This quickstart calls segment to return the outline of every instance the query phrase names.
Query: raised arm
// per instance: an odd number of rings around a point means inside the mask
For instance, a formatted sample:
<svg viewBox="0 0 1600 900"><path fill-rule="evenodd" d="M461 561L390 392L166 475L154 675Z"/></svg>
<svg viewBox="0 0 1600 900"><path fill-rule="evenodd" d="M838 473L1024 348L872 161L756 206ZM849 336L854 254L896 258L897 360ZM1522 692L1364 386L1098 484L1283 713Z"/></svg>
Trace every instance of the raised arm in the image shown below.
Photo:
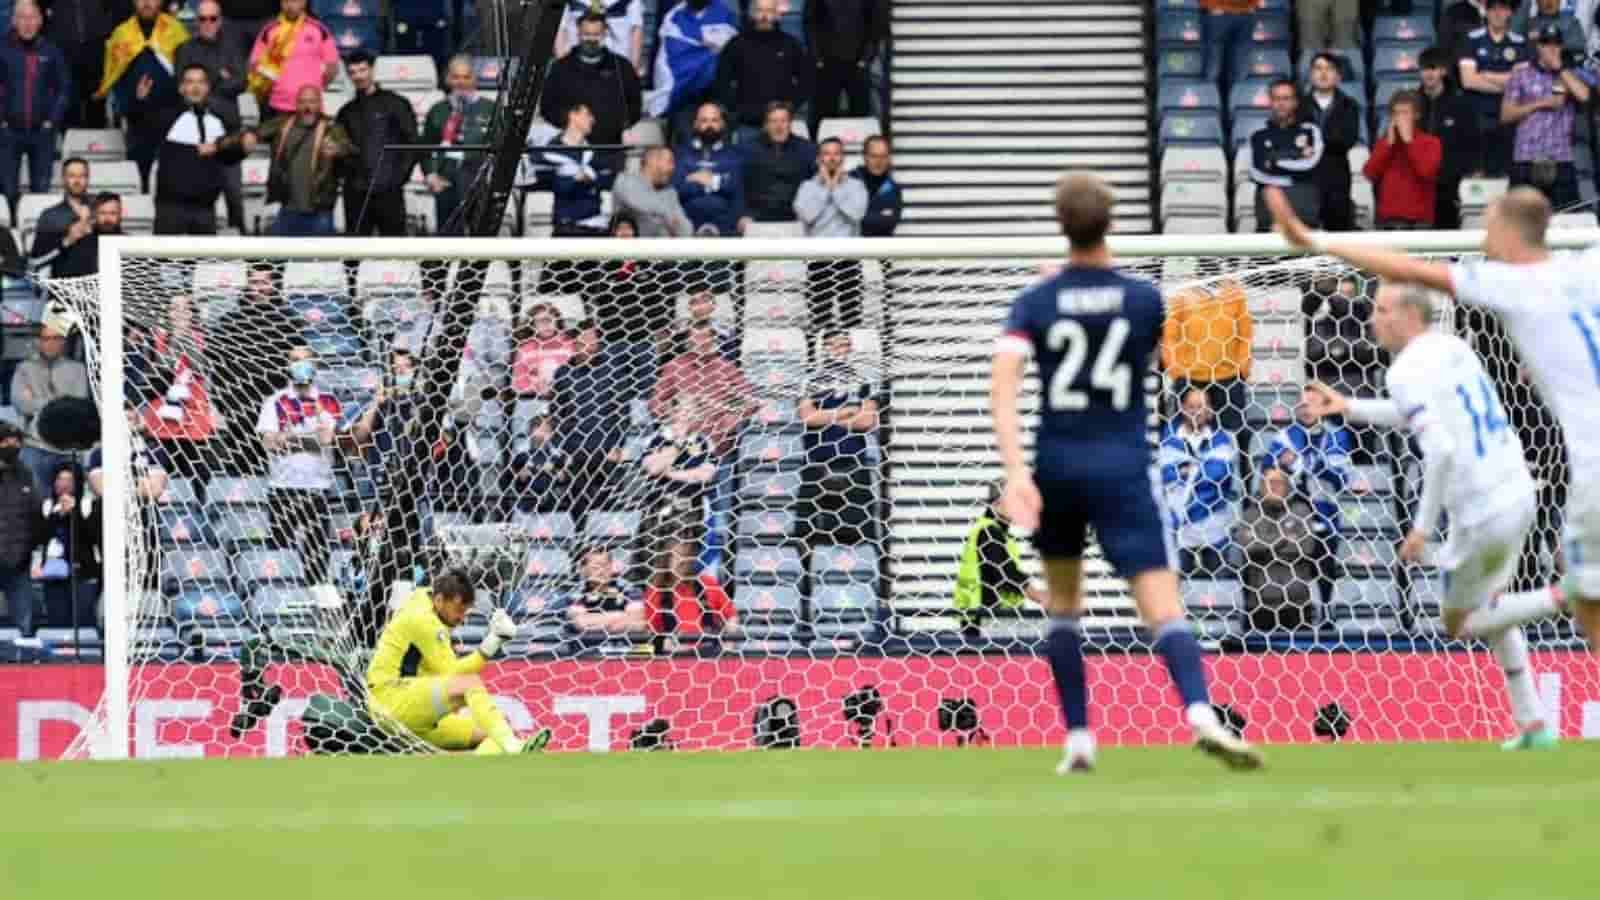
<svg viewBox="0 0 1600 900"><path fill-rule="evenodd" d="M1264 186L1265 200L1276 227L1288 243L1300 249L1341 258L1357 268L1386 279L1418 284L1453 295L1455 290L1449 267L1444 264L1415 258L1403 252L1342 242L1319 243L1313 234L1297 216L1282 190L1274 186Z"/></svg>

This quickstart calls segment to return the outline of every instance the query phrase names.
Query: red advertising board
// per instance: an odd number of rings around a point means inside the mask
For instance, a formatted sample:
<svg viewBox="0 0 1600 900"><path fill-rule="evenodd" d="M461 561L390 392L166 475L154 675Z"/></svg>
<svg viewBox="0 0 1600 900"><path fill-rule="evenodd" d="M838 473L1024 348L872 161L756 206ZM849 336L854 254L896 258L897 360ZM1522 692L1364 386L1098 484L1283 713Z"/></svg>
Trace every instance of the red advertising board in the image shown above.
<svg viewBox="0 0 1600 900"><path fill-rule="evenodd" d="M855 733L843 715L843 698L864 685L877 686L885 705L876 745L954 746L956 735L938 728L938 706L943 699L967 698L975 703L986 741L1001 746L1049 745L1061 741L1063 732L1045 662L1030 658L964 657L507 662L486 669L486 681L517 729L548 723L558 750L625 750L631 732L653 718L665 718L683 749L739 749L751 747L754 707L777 695L797 703L804 745L842 748L854 745ZM1501 735L1511 726L1498 670L1488 653L1304 654L1219 656L1208 659L1215 702L1230 704L1248 720L1247 737L1268 743L1312 741L1317 707L1337 702L1351 718L1350 739L1367 741L1480 740ZM237 667L177 665L142 669L135 684L130 749L138 757L283 755L303 752L297 720L307 695L337 688L330 671L312 666L284 666L272 670L268 678L284 686L286 699L272 719L238 742L227 736L227 725L238 704ZM0 666L0 759L52 758L61 755L87 720L102 691L102 670L88 665ZM1095 726L1103 744L1153 744L1187 739L1161 660L1147 656L1109 656L1089 660ZM1568 737L1600 737L1600 682L1592 656L1560 650L1533 654L1541 693Z"/></svg>

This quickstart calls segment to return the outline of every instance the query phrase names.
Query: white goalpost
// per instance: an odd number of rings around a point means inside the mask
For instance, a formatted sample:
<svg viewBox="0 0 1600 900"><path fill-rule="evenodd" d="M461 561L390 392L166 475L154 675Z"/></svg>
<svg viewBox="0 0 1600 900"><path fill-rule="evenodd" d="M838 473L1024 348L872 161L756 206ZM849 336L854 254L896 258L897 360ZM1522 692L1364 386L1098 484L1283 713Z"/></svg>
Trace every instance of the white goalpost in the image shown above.
<svg viewBox="0 0 1600 900"><path fill-rule="evenodd" d="M188 238L129 236L101 241L98 276L48 284L81 322L103 424L103 692L89 726L61 752L98 758L428 750L419 738L368 722L360 675L388 601L456 566L476 580L479 607L452 637L465 650L482 638L490 610L507 609L519 632L483 676L516 727L551 726L560 750L644 747L657 726L686 750L781 745L828 746L1054 743L1063 733L1036 645L1042 619L1013 589L958 599L963 552L998 472L986 413L987 358L1014 295L1065 259L1064 239L577 240ZM1392 554L1413 502L1415 451L1402 436L1329 422L1299 428L1345 428L1343 452L1285 465L1321 543L1287 565L1294 590L1278 592L1236 528L1295 422L1299 385L1334 377L1356 392L1381 390L1383 362L1365 325L1375 281L1332 260L1293 255L1276 235L1114 237L1119 263L1157 282L1172 304L1221 323L1215 308L1242 299L1235 333L1172 331L1146 382L1153 440L1161 440L1183 386L1206 388L1219 425L1236 433L1245 458L1227 472L1164 474L1175 530L1202 494L1227 521L1222 539L1186 544L1185 602L1209 649L1213 689L1255 741L1486 739L1508 723L1487 652L1437 633L1437 569L1403 567ZM1124 589L1094 555L1089 562L1087 636L1096 725L1106 743L1166 743L1183 737ZM1490 318L1454 308L1443 322L1486 355L1514 424L1531 433L1543 513L1518 578L1552 578L1559 565L1560 442ZM1569 622L1529 627L1547 703L1568 736L1600 734L1600 683ZM1481 231L1352 234L1346 239L1450 258L1476 255ZM1238 379L1182 379L1174 367L1244 354ZM1552 248L1567 252L1600 242L1600 228L1553 232ZM289 368L299 347L311 352L311 382ZM322 697L360 721L329 726ZM1025 541L1022 568L1038 573Z"/></svg>

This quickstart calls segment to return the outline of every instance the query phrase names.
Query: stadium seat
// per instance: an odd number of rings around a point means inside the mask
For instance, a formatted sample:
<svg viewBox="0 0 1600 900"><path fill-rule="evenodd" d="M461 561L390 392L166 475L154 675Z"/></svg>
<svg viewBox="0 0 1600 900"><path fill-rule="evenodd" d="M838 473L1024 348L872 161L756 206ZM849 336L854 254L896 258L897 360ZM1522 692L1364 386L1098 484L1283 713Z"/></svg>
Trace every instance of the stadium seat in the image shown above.
<svg viewBox="0 0 1600 900"><path fill-rule="evenodd" d="M398 93L409 102L417 118L419 129L428 113L435 104L445 98L445 94L438 90L412 90Z"/></svg>
<svg viewBox="0 0 1600 900"><path fill-rule="evenodd" d="M480 91L499 89L502 73L506 74L508 78L513 77L520 59L514 58L505 59L489 56L474 57L473 64L477 79L477 86Z"/></svg>
<svg viewBox="0 0 1600 900"><path fill-rule="evenodd" d="M15 226L26 243L18 248L25 251L31 244L38 220L45 210L60 203L61 197L54 194L22 194L19 199L16 209Z"/></svg>
<svg viewBox="0 0 1600 900"><path fill-rule="evenodd" d="M1210 113L1178 113L1168 112L1161 120L1159 141L1162 151L1177 145L1221 146L1223 134L1218 116Z"/></svg>
<svg viewBox="0 0 1600 900"><path fill-rule="evenodd" d="M174 477L168 479L165 489L157 500L158 506L197 507L200 501L195 482L186 478Z"/></svg>
<svg viewBox="0 0 1600 900"><path fill-rule="evenodd" d="M1397 547L1393 541L1388 539L1362 536L1348 536L1339 545L1338 560L1347 572L1354 572L1374 570L1392 571L1398 563Z"/></svg>
<svg viewBox="0 0 1600 900"><path fill-rule="evenodd" d="M246 620L244 601L239 593L224 585L217 585L209 587L183 590L176 593L172 602L173 619L180 623L201 622L241 622Z"/></svg>
<svg viewBox="0 0 1600 900"><path fill-rule="evenodd" d="M1221 182L1177 181L1163 186L1160 193L1159 208L1160 218L1164 221L1171 218L1190 217L1222 217L1226 215L1227 200Z"/></svg>
<svg viewBox="0 0 1600 900"><path fill-rule="evenodd" d="M254 613L270 622L274 618L300 618L314 615L318 607L315 592L310 588L285 585L269 585L259 587L249 592L249 604Z"/></svg>
<svg viewBox="0 0 1600 900"><path fill-rule="evenodd" d="M185 508L165 507L158 512L158 534L163 547L172 548L200 547L213 545L212 535L203 512L195 508Z"/></svg>
<svg viewBox="0 0 1600 900"><path fill-rule="evenodd" d="M842 636L828 627L850 624L865 624L876 618L879 602L878 594L871 584L858 581L849 583L835 583L815 585L812 592L811 606L820 637L832 638Z"/></svg>
<svg viewBox="0 0 1600 900"><path fill-rule="evenodd" d="M92 164L92 184L94 192L107 191L122 194L140 193L142 189L137 164L125 159L116 161L101 161ZM52 191L58 195L64 191L63 161L59 160L54 167L52 179ZM60 197L56 195L56 202L60 203Z"/></svg>
<svg viewBox="0 0 1600 900"><path fill-rule="evenodd" d="M132 234L149 234L153 232L155 217L154 197L146 194L129 194L122 197L123 216L122 225L124 232Z"/></svg>
<svg viewBox="0 0 1600 900"><path fill-rule="evenodd" d="M1246 421L1257 427L1267 424L1286 424L1293 416L1293 411L1300 401L1301 389L1296 386L1256 386L1250 392L1250 404L1245 408Z"/></svg>
<svg viewBox="0 0 1600 900"><path fill-rule="evenodd" d="M1179 144L1167 147L1161 156L1160 181L1163 185L1175 181L1193 181L1225 183L1227 179L1227 161L1220 146L1206 147Z"/></svg>
<svg viewBox="0 0 1600 900"><path fill-rule="evenodd" d="M1420 55L1429 45L1425 43L1395 43L1381 46L1376 49L1373 56L1372 75L1380 80L1390 77L1398 76L1408 78L1413 86L1417 83Z"/></svg>
<svg viewBox="0 0 1600 900"><path fill-rule="evenodd" d="M742 625L798 621L803 616L803 598L796 586L792 584L771 584L737 583L733 590L734 603L739 612Z"/></svg>
<svg viewBox="0 0 1600 900"><path fill-rule="evenodd" d="M1177 49L1169 48L1160 50L1157 54L1157 65L1158 81L1163 84L1175 81L1201 81L1205 79L1206 65L1206 54L1204 50L1196 48Z"/></svg>
<svg viewBox="0 0 1600 900"><path fill-rule="evenodd" d="M1385 618L1393 619L1402 611L1402 603L1397 586L1389 578L1341 578L1334 582L1332 596L1328 600L1328 618L1338 625L1338 620Z"/></svg>
<svg viewBox="0 0 1600 900"><path fill-rule="evenodd" d="M876 582L878 575L878 557L876 549L868 544L852 545L825 545L812 548L810 573L813 585L849 583Z"/></svg>
<svg viewBox="0 0 1600 900"><path fill-rule="evenodd" d="M1269 47L1252 47L1235 57L1231 80L1235 82L1249 78L1291 77L1294 71L1286 48Z"/></svg>
<svg viewBox="0 0 1600 900"><path fill-rule="evenodd" d="M374 79L386 88L397 92L415 90L436 90L440 83L436 63L433 57L425 55L384 55L377 58L374 68Z"/></svg>
<svg viewBox="0 0 1600 900"><path fill-rule="evenodd" d="M522 572L525 579L566 579L572 577L575 573L573 560L565 550L546 546L534 546L529 549L522 562Z"/></svg>
<svg viewBox="0 0 1600 900"><path fill-rule="evenodd" d="M1412 14L1414 15L1381 15L1376 17L1373 23L1372 35L1375 46L1380 47L1391 44L1421 44L1425 46L1432 44L1436 35L1434 24L1431 16Z"/></svg>
<svg viewBox="0 0 1600 900"><path fill-rule="evenodd" d="M1251 29L1250 40L1253 45L1264 47L1288 48L1291 36L1291 26L1289 16L1279 12L1263 10L1256 15Z"/></svg>
<svg viewBox="0 0 1600 900"><path fill-rule="evenodd" d="M747 512L740 515L737 521L736 534L740 543L765 543L782 542L792 537L796 529L797 517L793 512L786 510L764 510L756 512Z"/></svg>
<svg viewBox="0 0 1600 900"><path fill-rule="evenodd" d="M1166 15L1176 12L1193 13L1198 14L1201 8L1198 0L1154 0L1154 9L1158 15Z"/></svg>
<svg viewBox="0 0 1600 900"><path fill-rule="evenodd" d="M764 431L801 431L803 427L799 420L796 401L789 398L770 397L761 399L754 419Z"/></svg>
<svg viewBox="0 0 1600 900"><path fill-rule="evenodd" d="M1229 91L1228 106L1229 114L1248 109L1270 111L1271 104L1269 91L1272 79L1250 78L1232 85Z"/></svg>
<svg viewBox="0 0 1600 900"><path fill-rule="evenodd" d="M81 157L93 164L97 162L118 162L127 160L127 144L123 132L116 129L67 129L63 135L61 158Z"/></svg>
<svg viewBox="0 0 1600 900"><path fill-rule="evenodd" d="M232 477L222 477L211 480L206 490L206 503L211 504L237 506L265 506L268 502L268 486L265 478L253 477L236 478Z"/></svg>
<svg viewBox="0 0 1600 900"><path fill-rule="evenodd" d="M781 584L796 585L802 579L804 572L798 551L792 545L743 547L734 559L734 575L736 584Z"/></svg>
<svg viewBox="0 0 1600 900"><path fill-rule="evenodd" d="M589 513L584 522L584 534L585 538L618 541L632 540L638 535L641 517L638 511L598 511Z"/></svg>
<svg viewBox="0 0 1600 900"><path fill-rule="evenodd" d="M823 119L820 125L816 139L817 143L835 137L843 143L847 158L859 156L866 140L882 133L881 124L875 117L835 117Z"/></svg>
<svg viewBox="0 0 1600 900"><path fill-rule="evenodd" d="M1184 11L1173 14L1159 14L1157 21L1157 50L1196 48L1204 48L1204 32L1202 14Z"/></svg>
<svg viewBox="0 0 1600 900"><path fill-rule="evenodd" d="M231 587L232 569L227 556L219 550L207 548L203 549L180 549L162 554L159 581L163 591L170 594L183 590L202 588Z"/></svg>
<svg viewBox="0 0 1600 900"><path fill-rule="evenodd" d="M576 526L572 516L566 513L528 513L519 515L514 519L516 528L529 538L536 541L559 543L569 542L575 538L577 533Z"/></svg>
<svg viewBox="0 0 1600 900"><path fill-rule="evenodd" d="M375 54L383 50L383 41L380 29L380 22L377 18L336 16L323 19L324 23L333 37L342 56L358 49L364 49Z"/></svg>
<svg viewBox="0 0 1600 900"><path fill-rule="evenodd" d="M749 434L740 441L738 462L741 469L770 468L787 469L800 467L805 461L805 449L801 438L795 435L773 434Z"/></svg>
<svg viewBox="0 0 1600 900"><path fill-rule="evenodd" d="M1220 115L1221 105L1219 93L1215 85L1203 82L1168 82L1161 85L1158 100L1158 112L1162 116L1172 113L1201 114L1208 113Z"/></svg>
<svg viewBox="0 0 1600 900"><path fill-rule="evenodd" d="M421 283L418 264L414 261L396 260L378 260L366 259L359 264L357 279L357 294L365 300L387 297L414 297L420 290Z"/></svg>
<svg viewBox="0 0 1600 900"><path fill-rule="evenodd" d="M1340 498L1339 505L1345 528L1353 532L1385 534L1398 538L1401 526L1393 501L1382 497L1366 497L1345 495Z"/></svg>
<svg viewBox="0 0 1600 900"><path fill-rule="evenodd" d="M1180 579L1180 593L1186 613L1195 623L1204 638L1217 639L1242 632L1241 618L1244 608L1243 590L1239 581L1231 579L1186 579Z"/></svg>
<svg viewBox="0 0 1600 900"><path fill-rule="evenodd" d="M1162 222L1162 232L1169 234L1194 234L1198 235L1227 233L1227 225L1225 217L1221 215L1212 216L1175 216Z"/></svg>
<svg viewBox="0 0 1600 900"><path fill-rule="evenodd" d="M282 290L292 301L295 297L308 295L323 297L333 294L344 295L347 290L347 275L343 263L336 261L299 261L287 261L282 272ZM344 311L341 305L337 310Z"/></svg>
<svg viewBox="0 0 1600 900"><path fill-rule="evenodd" d="M739 502L758 507L785 507L792 503L798 494L802 482L799 471L772 471L758 470L746 474L738 492Z"/></svg>
<svg viewBox="0 0 1600 900"><path fill-rule="evenodd" d="M264 549L247 551L236 554L234 561L235 575L239 585L247 595L262 585L280 585L303 584L307 581L306 566L298 551L291 549Z"/></svg>
<svg viewBox="0 0 1600 900"><path fill-rule="evenodd" d="M1241 149L1247 149L1252 135L1257 131L1269 123L1271 116L1270 111L1251 108L1245 108L1231 112L1229 131L1231 141L1237 152Z"/></svg>

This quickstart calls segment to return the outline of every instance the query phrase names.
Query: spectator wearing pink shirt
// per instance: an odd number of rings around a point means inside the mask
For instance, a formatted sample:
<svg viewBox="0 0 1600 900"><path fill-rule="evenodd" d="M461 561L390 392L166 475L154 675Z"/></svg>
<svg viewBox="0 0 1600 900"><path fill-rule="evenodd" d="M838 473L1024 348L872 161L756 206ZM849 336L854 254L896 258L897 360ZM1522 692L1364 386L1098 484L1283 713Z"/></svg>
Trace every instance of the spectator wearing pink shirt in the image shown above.
<svg viewBox="0 0 1600 900"><path fill-rule="evenodd" d="M323 89L335 78L340 63L336 40L324 24L307 13L307 0L282 0L280 16L265 26L257 37L251 52L248 86L263 107L278 113L294 112L297 92L308 85Z"/></svg>
<svg viewBox="0 0 1600 900"><path fill-rule="evenodd" d="M548 397L555 372L573 357L575 342L562 328L558 313L549 304L534 305L530 313L531 333L518 343L513 364L512 387L520 397Z"/></svg>

